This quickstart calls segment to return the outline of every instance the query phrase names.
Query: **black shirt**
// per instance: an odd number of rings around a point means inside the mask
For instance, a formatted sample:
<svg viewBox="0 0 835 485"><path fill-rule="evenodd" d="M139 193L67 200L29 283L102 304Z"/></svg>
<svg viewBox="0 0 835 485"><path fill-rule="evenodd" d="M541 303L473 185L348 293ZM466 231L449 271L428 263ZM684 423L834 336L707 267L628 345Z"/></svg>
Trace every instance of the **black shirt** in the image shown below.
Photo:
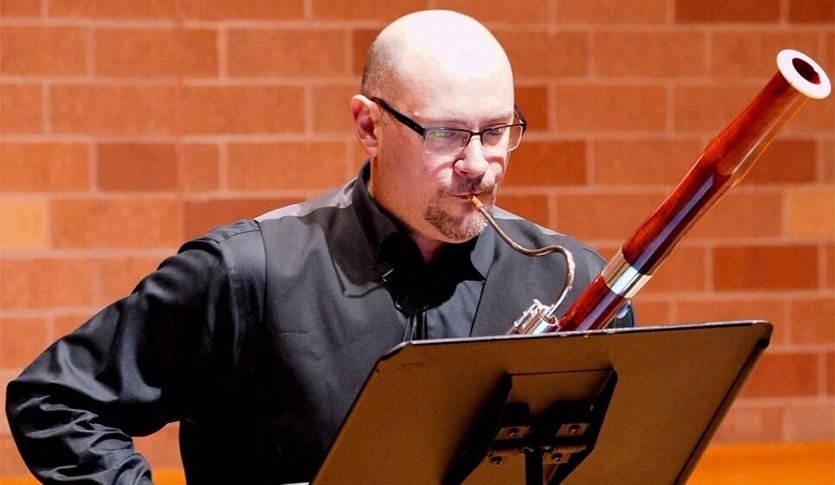
<svg viewBox="0 0 835 485"><path fill-rule="evenodd" d="M180 421L181 454L189 483L284 483L311 480L374 363L392 347L409 338L448 338L503 334L534 298L553 302L562 287L566 266L559 254L534 259L515 252L488 229L470 242L447 246L430 265L424 264L416 245L367 194L368 165L358 178L321 197L215 230L186 244L139 284L132 294L102 310L80 328L52 345L7 388L7 411L15 441L28 465L41 480L78 480L87 483L147 483L151 479L148 464L134 450L129 436L150 434L170 422ZM575 286L563 304L567 306L602 268L603 259L583 244L497 209L492 214L512 237L529 248L559 243L573 252L577 265ZM632 325L631 311L614 325Z"/></svg>

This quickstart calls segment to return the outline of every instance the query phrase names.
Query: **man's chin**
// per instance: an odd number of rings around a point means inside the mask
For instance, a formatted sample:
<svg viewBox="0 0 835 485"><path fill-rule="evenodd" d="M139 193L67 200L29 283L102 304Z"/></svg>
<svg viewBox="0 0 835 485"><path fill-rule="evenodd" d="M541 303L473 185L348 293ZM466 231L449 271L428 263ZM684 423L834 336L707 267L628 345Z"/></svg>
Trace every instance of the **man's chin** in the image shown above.
<svg viewBox="0 0 835 485"><path fill-rule="evenodd" d="M450 243L464 243L478 236L485 228L488 223L477 213L475 214L469 214L461 218L453 219L447 215L427 217L427 221L434 226L437 231L442 235L444 241Z"/></svg>

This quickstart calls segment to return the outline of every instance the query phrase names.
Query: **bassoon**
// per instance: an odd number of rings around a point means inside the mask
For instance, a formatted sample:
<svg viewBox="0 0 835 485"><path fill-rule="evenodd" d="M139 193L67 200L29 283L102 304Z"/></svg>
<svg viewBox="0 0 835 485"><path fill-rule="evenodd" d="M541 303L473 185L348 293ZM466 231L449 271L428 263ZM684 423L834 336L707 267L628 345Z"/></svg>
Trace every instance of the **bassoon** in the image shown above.
<svg viewBox="0 0 835 485"><path fill-rule="evenodd" d="M573 262L570 254L560 248L569 263L565 287L556 302L548 307L536 300L513 324L508 333L528 335L565 331L601 329L610 324L649 279L699 218L731 188L739 184L773 139L809 99L822 99L830 94L831 84L825 72L816 62L801 52L788 49L780 52L777 57L778 71L765 86L729 124L705 148L685 176L666 197L658 208L649 215L598 275L559 318L554 314L573 283ZM476 198L473 203L502 237L506 237ZM519 245L509 241L514 248Z"/></svg>

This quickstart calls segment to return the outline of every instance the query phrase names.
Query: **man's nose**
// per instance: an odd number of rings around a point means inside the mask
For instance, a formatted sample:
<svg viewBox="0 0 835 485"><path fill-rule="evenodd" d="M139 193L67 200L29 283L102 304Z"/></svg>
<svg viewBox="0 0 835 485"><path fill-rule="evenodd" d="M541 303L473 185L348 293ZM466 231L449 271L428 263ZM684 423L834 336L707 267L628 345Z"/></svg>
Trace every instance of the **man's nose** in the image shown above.
<svg viewBox="0 0 835 485"><path fill-rule="evenodd" d="M480 136L472 136L468 144L459 155L454 166L457 172L470 178L482 176L487 170L489 163L484 154Z"/></svg>

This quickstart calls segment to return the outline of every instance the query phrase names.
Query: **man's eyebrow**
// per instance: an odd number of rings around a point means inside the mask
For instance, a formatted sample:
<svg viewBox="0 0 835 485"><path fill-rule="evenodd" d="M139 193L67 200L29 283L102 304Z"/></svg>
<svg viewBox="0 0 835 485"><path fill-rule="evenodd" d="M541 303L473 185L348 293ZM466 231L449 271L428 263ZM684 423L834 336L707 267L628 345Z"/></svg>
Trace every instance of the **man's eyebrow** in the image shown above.
<svg viewBox="0 0 835 485"><path fill-rule="evenodd" d="M511 123L513 122L514 112L510 112L510 113L500 116L495 117L489 121L487 122L491 124L496 123L506 124L504 123Z"/></svg>

